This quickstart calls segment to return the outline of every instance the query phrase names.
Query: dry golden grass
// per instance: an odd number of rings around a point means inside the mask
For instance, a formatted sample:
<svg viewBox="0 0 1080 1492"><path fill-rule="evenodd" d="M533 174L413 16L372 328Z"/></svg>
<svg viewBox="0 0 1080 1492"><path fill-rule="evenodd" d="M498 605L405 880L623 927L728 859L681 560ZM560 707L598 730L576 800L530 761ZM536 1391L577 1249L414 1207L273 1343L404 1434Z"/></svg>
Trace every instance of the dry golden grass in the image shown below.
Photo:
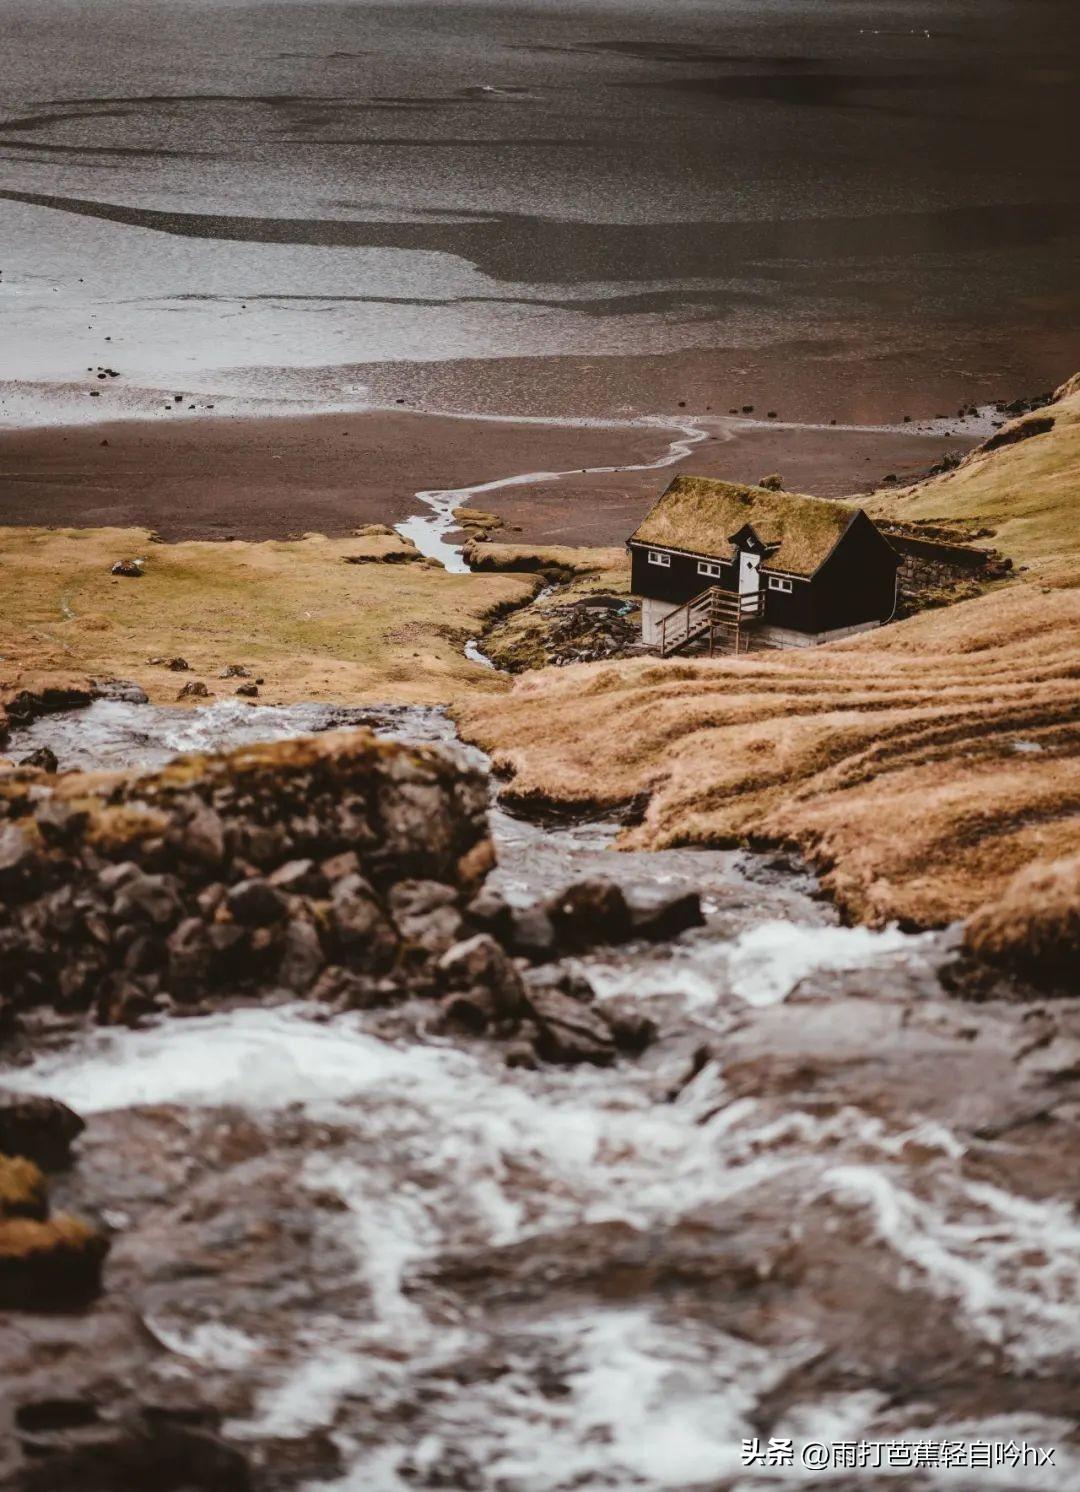
<svg viewBox="0 0 1080 1492"><path fill-rule="evenodd" d="M986 519L1000 529L996 544L1030 569L1017 580L975 600L813 652L753 654L738 660L636 660L527 674L499 704L474 698L459 708L464 732L491 750L518 798L609 806L647 795L645 820L623 839L629 845L780 843L796 844L822 869L827 887L853 919L931 925L963 917L997 896L1023 866L1072 854L1080 844L1080 528L1080 388L1053 407L1054 431L973 460L960 474L879 503L878 511Z"/></svg>
<svg viewBox="0 0 1080 1492"><path fill-rule="evenodd" d="M735 551L729 538L749 522L763 541L780 545L767 561L771 567L797 575L812 575L826 559L853 518L856 508L844 503L794 494L778 489L751 486L694 476L677 476L631 537L639 543L654 544L731 559Z"/></svg>
<svg viewBox="0 0 1080 1492"><path fill-rule="evenodd" d="M525 573L545 571L566 576L577 574L596 577L627 572L629 563L626 551L622 546L588 548L565 546L550 546L503 542L486 542L469 539L463 547L463 555L472 569L479 572L506 572Z"/></svg>
<svg viewBox="0 0 1080 1492"><path fill-rule="evenodd" d="M1045 581L1067 585L1080 584L1080 378L1079 374L1059 390L1057 402L1037 414L1055 420L1053 429L988 453L974 452L952 473L905 490L878 494L864 504L870 514L901 520L960 520L976 522L995 529L994 545L1020 565L1029 565ZM1026 426L1033 417L1027 416L1013 422L1010 428Z"/></svg>
<svg viewBox="0 0 1080 1492"><path fill-rule="evenodd" d="M175 700L180 685L199 677L213 696L233 695L239 680L217 678L226 663L241 662L266 680L260 696L268 702L297 700L443 702L465 688L500 689L502 682L461 654L465 640L481 631L486 619L528 598L538 586L534 578L506 575L452 575L413 557L397 536L376 528L353 538L329 540L315 534L292 542L155 544L143 530L11 528L0 530L0 685L56 674L132 678L157 701ZM143 578L113 578L109 567L120 557L142 557L146 562ZM150 657L186 657L193 672L180 675L147 663Z"/></svg>
<svg viewBox="0 0 1080 1492"><path fill-rule="evenodd" d="M1021 870L1010 882L999 901L988 904L969 920L965 933L966 950L991 962L1024 970L1032 968L1058 973L1063 987L1070 983L1075 994L1077 949L1080 945L1080 853L1055 861L1037 861Z"/></svg>

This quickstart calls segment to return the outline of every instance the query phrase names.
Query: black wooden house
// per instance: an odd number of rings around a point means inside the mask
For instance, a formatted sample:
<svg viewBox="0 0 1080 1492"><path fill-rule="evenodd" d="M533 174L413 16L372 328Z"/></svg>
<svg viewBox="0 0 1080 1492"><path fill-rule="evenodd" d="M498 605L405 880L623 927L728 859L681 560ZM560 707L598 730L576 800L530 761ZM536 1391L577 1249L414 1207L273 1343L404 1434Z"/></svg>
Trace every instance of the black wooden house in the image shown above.
<svg viewBox="0 0 1080 1492"><path fill-rule="evenodd" d="M749 647L804 647L835 640L889 621L895 610L899 556L864 511L842 503L692 476L679 476L669 486L629 540L633 594L642 601L642 640L665 654L680 651L701 640L713 649L741 651Z"/></svg>

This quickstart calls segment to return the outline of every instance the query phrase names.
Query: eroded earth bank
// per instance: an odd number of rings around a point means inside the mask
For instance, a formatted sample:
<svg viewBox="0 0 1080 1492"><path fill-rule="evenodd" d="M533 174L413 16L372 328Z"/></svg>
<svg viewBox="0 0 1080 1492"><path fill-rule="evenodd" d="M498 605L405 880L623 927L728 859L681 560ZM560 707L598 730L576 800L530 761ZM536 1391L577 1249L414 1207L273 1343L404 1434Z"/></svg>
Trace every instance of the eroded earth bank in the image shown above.
<svg viewBox="0 0 1080 1492"><path fill-rule="evenodd" d="M491 807L485 759L457 745L441 711L410 709L352 715L308 706L265 712L277 743L226 747L252 709L220 703L194 711L108 701L39 724L71 765L133 768L56 775L28 766L0 776L7 1076L0 1111L4 1484L19 1489L373 1489L733 1488L807 1481L834 1490L866 1484L852 1474L744 1472L742 1438L1026 1440L1055 1448L1052 1464L997 1484L1064 1490L1076 1484L1077 1258L1075 1147L1080 1026L1072 1005L1015 982L978 1004L948 991L958 935L843 927L811 877L785 858L696 848L610 854L615 822L532 823ZM892 1487L976 1489L980 1473L922 1470L893 1474Z"/></svg>

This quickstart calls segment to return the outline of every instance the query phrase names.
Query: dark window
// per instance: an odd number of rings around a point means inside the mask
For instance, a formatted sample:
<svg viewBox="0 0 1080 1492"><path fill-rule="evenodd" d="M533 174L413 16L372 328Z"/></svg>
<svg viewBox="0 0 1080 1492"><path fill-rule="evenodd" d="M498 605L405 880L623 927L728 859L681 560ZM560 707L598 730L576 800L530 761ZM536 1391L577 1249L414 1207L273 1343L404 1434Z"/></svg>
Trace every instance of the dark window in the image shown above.
<svg viewBox="0 0 1080 1492"><path fill-rule="evenodd" d="M650 550L648 553L648 562L651 564L666 567L670 567L671 561L670 555L658 551Z"/></svg>
<svg viewBox="0 0 1080 1492"><path fill-rule="evenodd" d="M772 576L768 576L768 585L769 589L781 592L788 593L792 592L793 588L793 581L780 577Z"/></svg>

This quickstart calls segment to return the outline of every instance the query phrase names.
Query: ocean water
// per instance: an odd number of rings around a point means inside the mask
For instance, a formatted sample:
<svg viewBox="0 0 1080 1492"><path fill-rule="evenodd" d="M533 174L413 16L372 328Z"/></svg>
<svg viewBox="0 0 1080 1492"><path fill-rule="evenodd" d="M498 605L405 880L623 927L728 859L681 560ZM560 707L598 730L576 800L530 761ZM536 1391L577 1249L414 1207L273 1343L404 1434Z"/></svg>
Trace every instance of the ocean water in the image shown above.
<svg viewBox="0 0 1080 1492"><path fill-rule="evenodd" d="M782 386L805 414L851 412L853 387L869 388L881 416L922 376L972 399L1054 381L1080 362L1075 266L1080 245L1080 166L1074 121L1080 14L1073 0L712 0L374 4L361 0L3 0L0 105L0 420L60 393L116 414L173 390L326 406L390 401L399 388L413 401L536 413L554 379L548 359L563 358L583 412L657 412L675 376L692 395L720 370ZM490 359L508 359L491 390Z"/></svg>

